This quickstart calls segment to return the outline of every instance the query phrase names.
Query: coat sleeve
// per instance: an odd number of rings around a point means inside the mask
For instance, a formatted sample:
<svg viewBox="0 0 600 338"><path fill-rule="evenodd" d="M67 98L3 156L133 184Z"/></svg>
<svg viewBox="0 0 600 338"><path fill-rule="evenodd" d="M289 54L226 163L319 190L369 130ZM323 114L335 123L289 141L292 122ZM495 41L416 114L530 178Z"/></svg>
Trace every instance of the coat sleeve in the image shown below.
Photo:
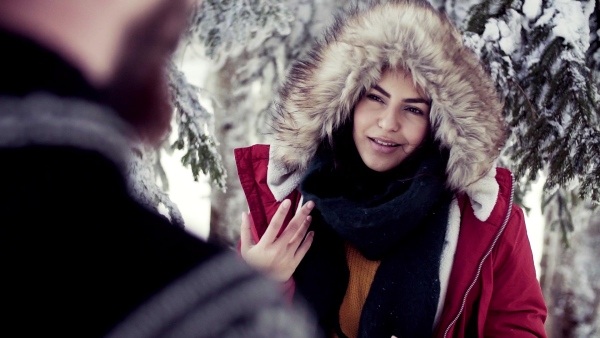
<svg viewBox="0 0 600 338"><path fill-rule="evenodd" d="M269 145L260 144L244 148L239 148L234 150L239 179L247 201L251 218L251 230L255 241L258 242L266 230L272 218L283 200L279 201L275 198L268 185L267 180L267 175L269 155ZM283 291L287 298L292 299L295 288L295 282L291 279L282 285ZM284 199L290 199L293 206L297 207L300 202L301 196L298 190L294 190ZM279 232L283 231L295 214L296 208L292 207L286 216L283 226ZM237 246L239 251L240 245Z"/></svg>
<svg viewBox="0 0 600 338"><path fill-rule="evenodd" d="M494 256L493 269L493 289L484 329L484 337L546 337L544 326L547 312L540 285L536 277L534 262L529 240L527 235L523 212L520 207L515 205L504 232L500 237Z"/></svg>
<svg viewBox="0 0 600 338"><path fill-rule="evenodd" d="M283 200L276 200L267 183L267 175L269 155L269 145L260 144L244 148L238 148L234 150L239 179L247 201L252 221L252 230L254 238L257 242L262 237L279 206ZM299 204L301 195L296 189L283 199L290 199L293 207ZM296 209L291 207L280 231L281 233L294 216Z"/></svg>

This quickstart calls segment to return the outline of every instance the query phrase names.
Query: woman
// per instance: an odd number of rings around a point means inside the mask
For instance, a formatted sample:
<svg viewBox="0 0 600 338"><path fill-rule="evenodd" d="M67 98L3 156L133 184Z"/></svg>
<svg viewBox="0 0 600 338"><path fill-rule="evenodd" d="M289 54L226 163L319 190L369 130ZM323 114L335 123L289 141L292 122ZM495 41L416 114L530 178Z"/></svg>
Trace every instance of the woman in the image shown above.
<svg viewBox="0 0 600 338"><path fill-rule="evenodd" d="M462 337L467 336L544 337L545 304L537 280L521 208L513 204L513 178L508 170L494 167L506 137L501 101L492 82L473 53L463 45L456 27L424 1L391 1L366 5L342 14L305 59L295 64L281 89L272 118L273 143L235 150L239 174L251 213L242 217L241 253L245 260L283 283L296 298L307 300L330 337Z"/></svg>

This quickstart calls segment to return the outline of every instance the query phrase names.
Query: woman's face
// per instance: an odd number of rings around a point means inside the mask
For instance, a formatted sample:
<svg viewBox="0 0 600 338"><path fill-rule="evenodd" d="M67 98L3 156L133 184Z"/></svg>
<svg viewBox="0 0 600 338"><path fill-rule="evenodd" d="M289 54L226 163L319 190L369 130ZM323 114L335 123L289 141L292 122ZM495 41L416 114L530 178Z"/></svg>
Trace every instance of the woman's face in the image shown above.
<svg viewBox="0 0 600 338"><path fill-rule="evenodd" d="M413 84L412 76L408 72L386 70L377 85L369 90L356 105L354 113L353 139L362 160L370 169L380 172L384 172L396 167L418 148L426 137L429 127L430 101Z"/></svg>

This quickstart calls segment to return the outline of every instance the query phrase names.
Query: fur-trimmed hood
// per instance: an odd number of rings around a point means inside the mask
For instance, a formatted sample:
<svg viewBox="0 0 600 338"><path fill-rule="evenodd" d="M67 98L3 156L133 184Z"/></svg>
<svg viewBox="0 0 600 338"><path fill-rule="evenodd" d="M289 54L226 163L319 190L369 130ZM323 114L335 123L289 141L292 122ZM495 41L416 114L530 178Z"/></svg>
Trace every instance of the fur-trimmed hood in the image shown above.
<svg viewBox="0 0 600 338"><path fill-rule="evenodd" d="M425 90L432 100L430 118L435 138L444 147L450 149L450 158L447 168L449 188L467 193L470 185L486 175L493 166L506 139L506 130L503 118L503 106L492 81L481 65L476 54L463 44L460 33L447 18L436 11L425 1L411 1L391 0L362 4L337 15L333 23L304 59L298 61L293 65L285 82L280 89L271 113L272 161L293 176L303 173L322 140L331 139L333 131L350 119L353 108L365 91L377 83L384 68L409 70L416 84Z"/></svg>

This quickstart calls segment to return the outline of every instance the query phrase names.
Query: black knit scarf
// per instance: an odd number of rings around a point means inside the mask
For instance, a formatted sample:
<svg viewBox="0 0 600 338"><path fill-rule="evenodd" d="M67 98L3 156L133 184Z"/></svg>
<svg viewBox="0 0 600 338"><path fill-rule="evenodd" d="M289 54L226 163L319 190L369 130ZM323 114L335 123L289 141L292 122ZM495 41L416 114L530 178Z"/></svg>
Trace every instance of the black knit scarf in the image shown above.
<svg viewBox="0 0 600 338"><path fill-rule="evenodd" d="M311 162L300 188L306 200L316 202L311 227L315 232L314 243L294 274L298 292L313 308L324 330L335 330L340 337L344 337L339 325L339 311L347 286L349 274L345 256L345 241L354 246L368 259L381 261L362 311L359 327L359 337L430 337L433 332L433 324L440 292L439 275L440 259L446 231L449 206L453 194L444 187L447 156L431 143L422 147L395 169L384 173L374 172L364 165L348 132L341 132L336 148L344 150L335 152L326 144L322 144Z"/></svg>

